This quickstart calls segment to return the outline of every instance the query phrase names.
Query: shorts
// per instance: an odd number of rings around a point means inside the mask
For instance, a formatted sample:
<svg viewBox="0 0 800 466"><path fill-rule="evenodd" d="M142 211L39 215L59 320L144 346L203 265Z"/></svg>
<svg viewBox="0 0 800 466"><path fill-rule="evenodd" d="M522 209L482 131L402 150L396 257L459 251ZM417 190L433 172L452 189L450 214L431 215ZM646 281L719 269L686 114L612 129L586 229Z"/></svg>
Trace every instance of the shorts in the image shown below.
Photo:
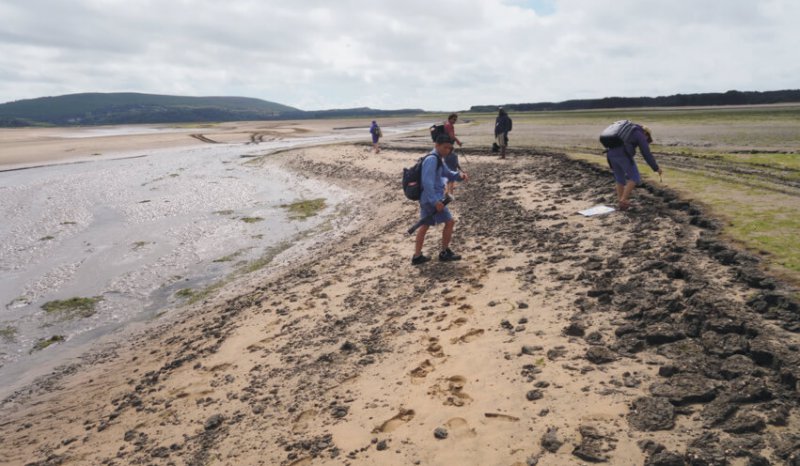
<svg viewBox="0 0 800 466"><path fill-rule="evenodd" d="M495 141L496 144L501 147L506 147L507 145L507 139L506 134L502 133L498 135L497 134Z"/></svg>
<svg viewBox="0 0 800 466"><path fill-rule="evenodd" d="M641 177L636 164L632 158L626 155L621 155L619 156L608 156L608 162L612 169L617 184L621 185L625 185L629 179L638 185L641 181Z"/></svg>
<svg viewBox="0 0 800 466"><path fill-rule="evenodd" d="M420 219L424 219L429 216L432 212L436 214L423 223L423 224L432 226L435 225L448 222L448 221L452 220L452 216L449 210L446 206L441 212L435 213L436 211L435 207L430 207L421 204L420 209Z"/></svg>
<svg viewBox="0 0 800 466"><path fill-rule="evenodd" d="M373 144L374 144L378 143L379 139L379 136L375 134L372 134L372 140Z"/></svg>

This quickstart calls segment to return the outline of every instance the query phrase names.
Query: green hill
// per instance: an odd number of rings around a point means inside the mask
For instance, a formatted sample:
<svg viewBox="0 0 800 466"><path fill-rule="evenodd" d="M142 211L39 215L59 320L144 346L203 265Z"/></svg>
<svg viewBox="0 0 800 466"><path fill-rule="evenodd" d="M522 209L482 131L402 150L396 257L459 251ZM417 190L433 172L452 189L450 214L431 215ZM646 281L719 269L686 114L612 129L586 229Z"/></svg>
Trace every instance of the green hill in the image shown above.
<svg viewBox="0 0 800 466"><path fill-rule="evenodd" d="M82 93L15 101L0 105L0 126L63 125L96 125L115 124L260 120L301 116L304 112L298 109L276 103L253 98L237 97L192 97L131 93Z"/></svg>

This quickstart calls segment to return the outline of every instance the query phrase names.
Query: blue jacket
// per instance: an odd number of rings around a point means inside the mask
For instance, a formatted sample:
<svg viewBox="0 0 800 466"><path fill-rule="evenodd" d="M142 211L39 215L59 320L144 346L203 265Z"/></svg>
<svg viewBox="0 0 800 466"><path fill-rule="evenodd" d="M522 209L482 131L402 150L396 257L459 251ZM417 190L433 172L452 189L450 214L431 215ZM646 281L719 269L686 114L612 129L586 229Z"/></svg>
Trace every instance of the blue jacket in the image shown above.
<svg viewBox="0 0 800 466"><path fill-rule="evenodd" d="M445 183L443 177L450 181L463 181L459 172L450 170L443 161L439 162L437 160L441 160L441 157L435 149L431 153L436 157L427 157L423 160L421 175L422 188L423 188L420 200L420 205L435 208L435 204L444 198Z"/></svg>
<svg viewBox="0 0 800 466"><path fill-rule="evenodd" d="M647 137L639 125L633 130L628 143L618 147L609 149L607 154L609 158L622 157L628 157L633 158L636 152L636 147L638 147L647 163L653 171L658 171L659 167L653 155L650 150Z"/></svg>

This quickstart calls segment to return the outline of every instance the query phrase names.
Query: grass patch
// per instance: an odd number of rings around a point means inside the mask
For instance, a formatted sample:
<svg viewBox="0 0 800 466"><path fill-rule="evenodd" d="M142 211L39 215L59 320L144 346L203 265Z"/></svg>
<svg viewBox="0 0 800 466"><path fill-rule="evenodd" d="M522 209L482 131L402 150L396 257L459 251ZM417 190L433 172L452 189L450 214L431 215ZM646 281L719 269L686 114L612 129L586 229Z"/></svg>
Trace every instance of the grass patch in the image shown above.
<svg viewBox="0 0 800 466"><path fill-rule="evenodd" d="M65 221L60 223L62 224L60 225L77 225L77 222L71 221Z"/></svg>
<svg viewBox="0 0 800 466"><path fill-rule="evenodd" d="M38 239L41 241L47 241L55 239L55 237L50 235L48 235Z"/></svg>
<svg viewBox="0 0 800 466"><path fill-rule="evenodd" d="M64 320L70 320L76 318L86 318L92 316L96 312L95 308L97 303L103 299L100 295L95 297L75 297L65 300L56 300L47 302L41 306L49 315L58 315Z"/></svg>
<svg viewBox="0 0 800 466"><path fill-rule="evenodd" d="M56 335L45 339L41 339L36 342L33 347L29 352L29 354L38 351L45 349L51 345L65 341L65 337L61 335Z"/></svg>
<svg viewBox="0 0 800 466"><path fill-rule="evenodd" d="M286 204L279 206L289 211L289 219L302 220L318 214L321 210L325 208L326 203L324 198L317 198L319 199L305 200L298 201L291 204Z"/></svg>
<svg viewBox="0 0 800 466"><path fill-rule="evenodd" d="M142 248L147 245L152 243L144 241L137 241L133 243L132 244L132 249L135 251Z"/></svg>
<svg viewBox="0 0 800 466"><path fill-rule="evenodd" d="M234 211L232 210L218 210L220 211L215 211L213 212L214 214L226 216L234 214Z"/></svg>
<svg viewBox="0 0 800 466"><path fill-rule="evenodd" d="M16 337L17 329L14 327L7 325L0 328L0 339L6 343L10 343L16 341Z"/></svg>
<svg viewBox="0 0 800 466"><path fill-rule="evenodd" d="M251 223L249 224L260 222L264 220L264 218L260 217L242 217L241 220L246 223Z"/></svg>

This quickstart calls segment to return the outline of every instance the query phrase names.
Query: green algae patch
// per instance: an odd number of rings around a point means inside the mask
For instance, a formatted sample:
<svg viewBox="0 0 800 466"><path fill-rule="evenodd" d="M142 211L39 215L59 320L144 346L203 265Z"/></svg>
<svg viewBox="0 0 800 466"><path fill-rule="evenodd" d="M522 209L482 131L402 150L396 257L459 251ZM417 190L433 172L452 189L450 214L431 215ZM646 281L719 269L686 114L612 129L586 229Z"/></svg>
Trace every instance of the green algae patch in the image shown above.
<svg viewBox="0 0 800 466"><path fill-rule="evenodd" d="M175 296L180 298L184 298L184 299L192 297L194 295L194 291L190 288L185 288L178 290L175 294Z"/></svg>
<svg viewBox="0 0 800 466"><path fill-rule="evenodd" d="M325 198L317 198L319 199L305 200L301 200L290 204L286 204L279 206L289 211L289 219L299 220L303 220L316 215L323 209L326 207Z"/></svg>
<svg viewBox="0 0 800 466"><path fill-rule="evenodd" d="M131 244L131 246L133 251L136 251L142 248L143 248L149 244L153 244L153 243L145 241L137 241Z"/></svg>
<svg viewBox="0 0 800 466"><path fill-rule="evenodd" d="M256 223L264 220L264 218L260 217L242 217L241 220L246 223Z"/></svg>
<svg viewBox="0 0 800 466"><path fill-rule="evenodd" d="M15 327L7 326L0 327L0 339L4 342L10 343L16 341L16 336L17 330Z"/></svg>
<svg viewBox="0 0 800 466"><path fill-rule="evenodd" d="M49 301L41 306L44 311L51 315L58 315L64 320L69 320L77 318L86 318L94 315L96 304L103 299L100 295L95 297L75 297L65 300L61 300Z"/></svg>
<svg viewBox="0 0 800 466"><path fill-rule="evenodd" d="M65 341L65 337L61 335L55 335L51 337L46 339L41 339L37 341L33 347L29 352L29 354L38 351L45 349L50 346Z"/></svg>

